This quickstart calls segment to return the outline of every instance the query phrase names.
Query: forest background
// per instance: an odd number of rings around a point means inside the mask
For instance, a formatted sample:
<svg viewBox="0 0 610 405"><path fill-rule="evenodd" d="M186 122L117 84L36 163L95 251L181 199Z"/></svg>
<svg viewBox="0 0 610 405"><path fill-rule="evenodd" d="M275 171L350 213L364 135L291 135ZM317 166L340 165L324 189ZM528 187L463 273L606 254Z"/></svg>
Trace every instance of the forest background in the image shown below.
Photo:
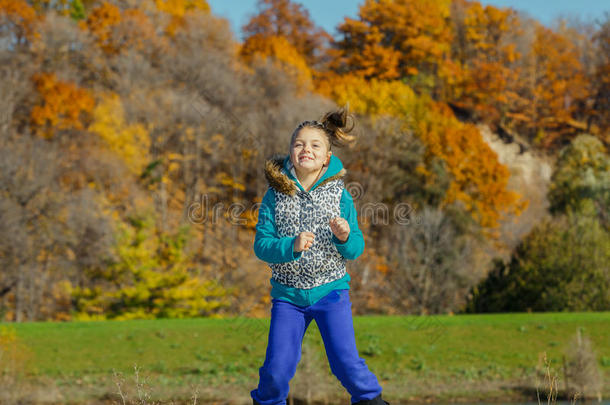
<svg viewBox="0 0 610 405"><path fill-rule="evenodd" d="M346 18L337 28L340 40L316 26L300 3L287 0L259 0L258 12L243 28L245 41L237 42L227 20L214 16L206 0L100 1L0 0L0 321L224 317L238 314L256 317L268 316L270 270L252 253L257 207L267 187L263 171L264 160L275 153L287 153L290 136L297 123L346 104L354 114L358 143L347 150L334 150L347 167L346 185L358 211L367 249L359 259L348 263L354 314L440 314L469 312L610 310L610 157L610 12L586 22L562 20L550 28L516 11L463 0L423 0L363 1L356 19Z"/></svg>

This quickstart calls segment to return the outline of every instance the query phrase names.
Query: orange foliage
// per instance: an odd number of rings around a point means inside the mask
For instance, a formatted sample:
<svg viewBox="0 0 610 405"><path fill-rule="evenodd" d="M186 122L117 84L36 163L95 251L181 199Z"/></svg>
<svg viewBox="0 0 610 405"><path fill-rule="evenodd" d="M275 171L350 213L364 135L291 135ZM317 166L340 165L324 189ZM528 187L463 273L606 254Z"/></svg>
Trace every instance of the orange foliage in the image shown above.
<svg viewBox="0 0 610 405"><path fill-rule="evenodd" d="M8 24L7 25L12 32L14 32L17 43L20 44L26 41L32 41L36 38L40 38L40 34L35 31L35 25L40 19L36 14L36 10L29 5L23 0L0 0L0 25Z"/></svg>
<svg viewBox="0 0 610 405"><path fill-rule="evenodd" d="M573 134L573 130L570 124L578 107L578 102L588 97L587 82L581 62L578 48L568 37L538 24L535 31L535 39L532 48L533 64L530 68L532 81L527 88L531 91L532 104L528 109L532 118L531 122L526 122L526 128L537 133L536 141L544 148L548 148L559 143L560 139Z"/></svg>
<svg viewBox="0 0 610 405"><path fill-rule="evenodd" d="M79 27L90 32L96 39L97 44L106 54L115 55L128 48L133 47L138 50L149 49L152 42L157 42L155 28L147 15L140 10L133 8L122 11L116 6L107 2L104 2L93 9L86 20L79 21Z"/></svg>
<svg viewBox="0 0 610 405"><path fill-rule="evenodd" d="M326 41L330 41L332 37L324 30L316 27L310 18L308 11L300 4L294 3L289 0L258 0L259 11L242 29L245 34L245 48L251 52L259 50L255 47L266 38L282 37L304 58L308 66L315 68L321 57L317 55L317 51L321 50ZM254 43L250 43L251 39L254 39Z"/></svg>
<svg viewBox="0 0 610 405"><path fill-rule="evenodd" d="M460 200L465 207L488 233L490 237L496 236L490 229L498 226L503 214L508 213L517 215L528 206L526 201L519 201L519 194L506 190L510 173L508 169L498 161L496 153L487 145L474 125L459 122L445 103L430 101L426 96L418 96L406 85L400 81L366 80L357 76L347 75L343 76L331 75L328 79L317 83L317 90L341 105L348 102L354 112L371 116L374 122L376 116L387 114L403 119L408 127L416 133L426 146L425 163L430 164L435 156L444 160L451 178L450 186L444 200L443 206ZM423 166L420 170L431 184L437 180L432 171Z"/></svg>
<svg viewBox="0 0 610 405"><path fill-rule="evenodd" d="M122 18L124 27L129 30L126 36L125 34L122 39L123 47L131 46L138 50L150 50L152 42L165 44L164 42L157 37L155 28L149 17L139 9L128 9L123 12Z"/></svg>
<svg viewBox="0 0 610 405"><path fill-rule="evenodd" d="M113 27L121 21L121 10L116 6L107 2L103 2L98 6L93 9L86 20L79 21L79 27L90 32L96 39L98 46L108 54L114 54L118 52L118 50L111 40Z"/></svg>
<svg viewBox="0 0 610 405"><path fill-rule="evenodd" d="M350 39L339 42L339 47L328 51L329 55L333 58L328 66L333 70L338 72L342 71L368 79L373 78L392 80L401 77L399 67L402 55L400 51L391 47L382 46L383 35L377 26L370 27L364 22L347 18L343 26Z"/></svg>
<svg viewBox="0 0 610 405"><path fill-rule="evenodd" d="M524 27L513 9L499 9L492 6L483 7L478 1L454 0L453 11L456 22L456 40L453 46L453 60L442 66L438 74L444 83L443 98L455 105L473 113L474 119L486 121L494 126L500 124L536 138L544 149L564 142L587 125L574 120L588 95L587 79L581 65L579 49L569 37L579 35L562 27L556 32L537 23L534 28L534 39L526 55L522 55L516 51L516 40L526 41L521 35Z"/></svg>
<svg viewBox="0 0 610 405"><path fill-rule="evenodd" d="M501 41L507 33L515 33L519 28L519 21L514 10L509 8L505 9L499 9L489 5L484 7L478 2L468 3L466 11L465 25L466 31L466 39L471 48L470 52L477 54L476 56L486 55L488 61L513 60L516 55L514 53L514 44L503 44Z"/></svg>
<svg viewBox="0 0 610 405"><path fill-rule="evenodd" d="M592 109L590 121L596 121L592 128L590 128L590 133L601 132L601 140L610 148L610 97L607 96L610 94L610 14L607 14L605 23L603 23L599 30L594 36L594 40L597 44L598 53L601 57L594 76L594 85L596 92L594 105Z"/></svg>
<svg viewBox="0 0 610 405"><path fill-rule="evenodd" d="M443 98L474 113L476 119L496 124L502 119L503 112L522 101L515 91L519 78L519 70L515 63L521 56L515 49L515 44L507 40L508 35L514 35L520 32L520 22L514 9L501 9L491 6L484 7L478 2L471 2L464 0L454 0L454 9L460 8L462 12L457 17L458 37L453 50L455 60L443 65L439 72L439 76L446 85Z"/></svg>
<svg viewBox="0 0 610 405"><path fill-rule="evenodd" d="M272 57L277 66L289 74L298 85L299 90L311 89L312 73L302 55L289 43L287 39L281 36L265 36L258 34L248 38L240 49L239 54L244 61L249 64L258 56L263 58Z"/></svg>
<svg viewBox="0 0 610 405"><path fill-rule="evenodd" d="M426 155L441 157L447 164L447 168L452 176L452 181L444 200L445 205L459 200L464 203L466 208L484 228L496 228L503 213L518 215L527 207L527 201L520 199L520 194L506 190L510 174L508 168L499 162L496 154L482 138L478 130L474 125L462 123L456 120L453 114L445 103L430 103L429 107L423 110L423 115L415 120L419 135L427 146ZM488 236L495 237L496 233L489 233Z"/></svg>
<svg viewBox="0 0 610 405"><path fill-rule="evenodd" d="M95 104L94 99L87 89L80 88L72 83L61 81L57 79L54 73L37 73L31 76L40 97L40 103L32 108L30 115L32 127L37 134L47 138L52 137L55 130L72 129L84 129L81 114L89 115L92 111Z"/></svg>
<svg viewBox="0 0 610 405"><path fill-rule="evenodd" d="M367 0L359 9L359 20L347 18L338 28L345 38L333 45L338 50L330 52L335 58L330 64L331 69L338 72L352 72L367 78L375 77L387 79L392 79L435 70L449 52L452 35L449 23L449 0L391 0L377 1Z"/></svg>

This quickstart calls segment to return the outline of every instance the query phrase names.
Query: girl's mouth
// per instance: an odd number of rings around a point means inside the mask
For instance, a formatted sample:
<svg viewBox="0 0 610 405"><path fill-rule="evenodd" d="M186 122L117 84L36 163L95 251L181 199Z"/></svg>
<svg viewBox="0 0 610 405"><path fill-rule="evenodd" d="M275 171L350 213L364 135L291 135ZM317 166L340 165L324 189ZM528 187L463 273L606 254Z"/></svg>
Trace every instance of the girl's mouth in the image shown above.
<svg viewBox="0 0 610 405"><path fill-rule="evenodd" d="M300 156L299 161L312 160L313 160L312 158L305 156L302 157L301 158Z"/></svg>

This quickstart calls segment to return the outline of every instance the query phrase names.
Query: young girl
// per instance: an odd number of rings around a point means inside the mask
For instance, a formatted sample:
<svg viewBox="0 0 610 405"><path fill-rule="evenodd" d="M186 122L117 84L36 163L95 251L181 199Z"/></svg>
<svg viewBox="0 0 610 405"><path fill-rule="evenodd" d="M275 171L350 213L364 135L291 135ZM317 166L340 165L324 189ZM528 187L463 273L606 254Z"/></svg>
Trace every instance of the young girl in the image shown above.
<svg viewBox="0 0 610 405"><path fill-rule="evenodd" d="M305 121L298 125L291 137L289 156L274 156L265 162L265 173L269 186L260 206L253 250L258 258L268 263L272 271L272 295L271 321L265 360L259 371L260 378L258 388L250 392L255 405L285 405L289 389L289 382L294 375L301 356L302 341L309 323L315 319L324 343L331 370L351 395L351 404L390 405L380 397L382 389L376 377L369 369L356 348L349 292L350 277L346 270L346 260L355 260L364 250L364 240L357 221L357 216L351 196L344 186L343 178L346 172L341 161L331 153L331 144L342 146L354 140L345 129L348 114L346 109L327 113L321 121Z"/></svg>

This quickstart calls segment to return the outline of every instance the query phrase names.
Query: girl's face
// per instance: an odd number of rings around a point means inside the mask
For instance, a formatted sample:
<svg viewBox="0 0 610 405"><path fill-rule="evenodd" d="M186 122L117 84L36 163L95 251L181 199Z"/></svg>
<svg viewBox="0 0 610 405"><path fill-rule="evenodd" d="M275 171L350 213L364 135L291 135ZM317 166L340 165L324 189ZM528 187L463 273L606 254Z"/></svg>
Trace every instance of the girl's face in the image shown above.
<svg viewBox="0 0 610 405"><path fill-rule="evenodd" d="M300 173L307 173L319 170L329 161L332 152L328 150L326 135L319 129L304 127L299 132L295 138L291 148L290 157L291 161L294 166L296 171Z"/></svg>

